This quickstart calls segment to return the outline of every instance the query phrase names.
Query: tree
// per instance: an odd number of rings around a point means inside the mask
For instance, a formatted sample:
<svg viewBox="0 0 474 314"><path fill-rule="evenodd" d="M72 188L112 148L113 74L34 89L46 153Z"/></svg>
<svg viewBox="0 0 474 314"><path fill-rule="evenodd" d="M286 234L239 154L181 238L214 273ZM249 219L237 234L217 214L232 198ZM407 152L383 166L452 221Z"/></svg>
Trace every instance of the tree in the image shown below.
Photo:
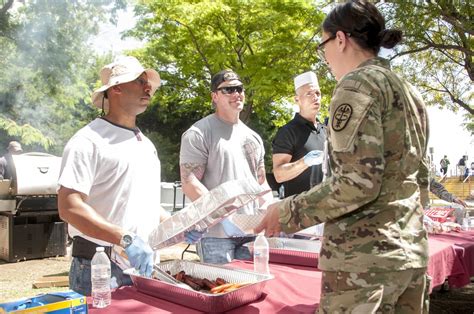
<svg viewBox="0 0 474 314"><path fill-rule="evenodd" d="M407 75L411 81L421 89L428 104L444 107L454 111L461 109L466 110L467 129L473 131L474 111L473 104L474 60L474 46L472 16L472 2L466 1L397 1L396 4L385 4L381 6L388 16L391 24L403 30L405 38L403 48L391 57L400 61L399 69Z"/></svg>
<svg viewBox="0 0 474 314"><path fill-rule="evenodd" d="M246 104L240 118L257 131L265 140L267 152L271 152L270 147L271 140L277 128L288 121L290 114L288 103L293 94L293 77L302 72L312 69L317 62L315 53L316 39L324 15L307 1L266 1L262 0L246 1L159 1L141 1L136 10L139 21L135 29L129 35L148 40L145 48L137 53L141 60L147 60L149 65L157 67L164 82L153 108L140 118L140 124L150 131L158 132L161 136L160 153L163 146L170 148L163 155L177 156L181 133L197 120L212 112L210 101L210 80L212 75L223 69L231 68L241 76L246 90ZM179 178L178 165L174 157L173 165L165 168L163 172L167 180ZM267 157L271 159L271 153L267 153Z"/></svg>
<svg viewBox="0 0 474 314"><path fill-rule="evenodd" d="M22 2L13 7L13 1L5 1L0 11L0 56L0 109L0 144L4 145L11 138L17 139L31 148L60 154L66 140L96 112L90 105L90 92L97 77L98 68L101 64L96 63L97 57L88 43L91 34L97 33L99 23L107 17L114 19L116 10L124 7L125 2L121 0L71 1L35 0Z"/></svg>

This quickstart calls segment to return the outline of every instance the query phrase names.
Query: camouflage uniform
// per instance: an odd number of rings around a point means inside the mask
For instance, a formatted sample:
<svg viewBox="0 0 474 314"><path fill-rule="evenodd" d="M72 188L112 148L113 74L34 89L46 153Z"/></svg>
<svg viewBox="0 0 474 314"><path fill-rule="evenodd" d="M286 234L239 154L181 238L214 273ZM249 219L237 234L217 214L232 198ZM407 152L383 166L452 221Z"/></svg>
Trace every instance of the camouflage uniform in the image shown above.
<svg viewBox="0 0 474 314"><path fill-rule="evenodd" d="M430 192L434 194L441 199L444 200L448 202L453 202L456 198L453 194L449 193L443 185L435 180L436 179L431 179L430 182Z"/></svg>
<svg viewBox="0 0 474 314"><path fill-rule="evenodd" d="M364 276L377 277L385 273L404 274L411 271L413 280L417 281L415 268L424 273L428 258L427 234L423 227L423 213L420 201L420 192L428 193L428 168L425 159L428 137L428 125L426 109L421 97L412 86L400 79L391 71L388 61L381 58L374 58L365 62L338 82L330 106L330 118L328 129L330 165L333 176L328 180L306 192L285 199L280 206L280 221L283 231L291 233L319 223L326 222L319 264L326 276L336 273L339 277L350 276L354 279L349 291L342 292L342 286L334 290L339 295L346 293L355 305L368 302L367 293L363 297L358 293L368 287ZM327 281L323 284L322 311L334 311L332 299L329 290L324 291L324 284L333 284ZM378 283L379 287L390 281L385 275ZM379 310L397 305L384 304L385 298L381 302ZM418 287L423 295L425 278ZM386 287L384 293L391 293L391 289Z"/></svg>
<svg viewBox="0 0 474 314"><path fill-rule="evenodd" d="M443 200L451 203L455 202L456 196L447 191L445 187L441 183L437 182L434 178L431 178L429 185L429 191L434 194L438 197ZM462 224L462 220L465 216L467 210L462 206L453 206L455 209L454 214L456 223ZM424 209L430 209L429 199L428 195L426 196L422 196L421 201L421 205L422 203Z"/></svg>

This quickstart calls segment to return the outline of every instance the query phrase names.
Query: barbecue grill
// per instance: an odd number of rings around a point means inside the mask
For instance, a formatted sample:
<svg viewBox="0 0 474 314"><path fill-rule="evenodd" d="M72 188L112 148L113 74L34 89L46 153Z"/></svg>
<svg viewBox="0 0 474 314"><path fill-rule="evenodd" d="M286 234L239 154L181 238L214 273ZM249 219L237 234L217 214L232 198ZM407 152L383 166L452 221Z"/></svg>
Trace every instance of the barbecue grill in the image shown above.
<svg viewBox="0 0 474 314"><path fill-rule="evenodd" d="M67 235L66 224L60 220L57 205L57 183L62 158L44 153L26 153L19 155L12 155L8 166L12 175L11 179L0 180L0 258L9 262L62 255L66 255L66 243Z"/></svg>

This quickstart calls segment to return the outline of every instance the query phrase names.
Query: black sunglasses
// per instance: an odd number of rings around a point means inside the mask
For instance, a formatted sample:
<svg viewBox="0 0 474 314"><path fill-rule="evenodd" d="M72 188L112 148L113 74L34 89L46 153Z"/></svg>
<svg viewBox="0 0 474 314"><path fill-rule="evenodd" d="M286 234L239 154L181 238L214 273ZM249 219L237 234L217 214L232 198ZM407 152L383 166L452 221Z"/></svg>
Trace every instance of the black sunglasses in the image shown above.
<svg viewBox="0 0 474 314"><path fill-rule="evenodd" d="M237 86L228 86L217 88L217 91L221 91L223 95L224 94L232 94L236 92L240 94L241 93L243 93L245 89L244 89L243 85L239 85Z"/></svg>

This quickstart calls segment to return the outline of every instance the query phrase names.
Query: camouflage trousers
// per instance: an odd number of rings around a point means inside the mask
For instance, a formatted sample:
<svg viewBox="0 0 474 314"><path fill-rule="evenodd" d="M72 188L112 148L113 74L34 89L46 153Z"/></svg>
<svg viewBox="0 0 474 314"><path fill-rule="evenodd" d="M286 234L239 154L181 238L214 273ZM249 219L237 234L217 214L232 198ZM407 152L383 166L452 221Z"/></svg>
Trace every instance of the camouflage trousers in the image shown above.
<svg viewBox="0 0 474 314"><path fill-rule="evenodd" d="M429 299L429 287L430 283L429 276L426 275L426 268L420 268L394 272L372 273L330 272L323 271L322 277L321 298L319 313L328 313L332 314L341 313L418 313L428 313Z"/></svg>

